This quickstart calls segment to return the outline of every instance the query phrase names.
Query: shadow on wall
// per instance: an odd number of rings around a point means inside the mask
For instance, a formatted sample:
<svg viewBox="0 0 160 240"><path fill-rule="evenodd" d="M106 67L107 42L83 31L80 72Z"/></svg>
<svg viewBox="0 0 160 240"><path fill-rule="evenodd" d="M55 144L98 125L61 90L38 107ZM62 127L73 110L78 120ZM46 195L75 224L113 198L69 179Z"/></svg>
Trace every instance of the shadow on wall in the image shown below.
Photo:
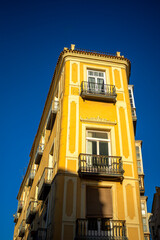
<svg viewBox="0 0 160 240"><path fill-rule="evenodd" d="M112 198L112 189L109 187L99 187L98 181L94 181L94 184L86 180L86 184L84 178L82 183L82 179L76 174L60 169L55 176L51 184L48 184L47 179L47 175L42 187L43 194L40 195L43 196L43 199L38 199L38 203L37 210L32 221L29 226L29 231L27 240L40 240L61 239L62 227L63 210L63 206L66 206L64 211L66 216L69 217L73 216L73 210L76 224L76 239L80 239L79 237L87 236L91 230L96 237L97 231L101 230L105 231L110 228L110 224L107 220L112 219L113 215ZM74 198L76 201L76 206L74 210ZM82 205L86 209L80 209ZM69 236L65 240L70 240ZM62 203L65 198L65 204ZM83 203L80 203L82 199Z"/></svg>

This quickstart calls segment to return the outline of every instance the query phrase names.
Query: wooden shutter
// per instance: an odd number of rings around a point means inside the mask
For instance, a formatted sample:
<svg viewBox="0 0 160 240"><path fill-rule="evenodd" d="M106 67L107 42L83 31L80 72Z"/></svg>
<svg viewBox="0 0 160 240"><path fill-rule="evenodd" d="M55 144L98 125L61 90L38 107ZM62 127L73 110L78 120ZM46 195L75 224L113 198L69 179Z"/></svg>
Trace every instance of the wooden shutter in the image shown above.
<svg viewBox="0 0 160 240"><path fill-rule="evenodd" d="M111 188L86 187L86 213L87 217L95 217L112 218L113 216L112 197Z"/></svg>

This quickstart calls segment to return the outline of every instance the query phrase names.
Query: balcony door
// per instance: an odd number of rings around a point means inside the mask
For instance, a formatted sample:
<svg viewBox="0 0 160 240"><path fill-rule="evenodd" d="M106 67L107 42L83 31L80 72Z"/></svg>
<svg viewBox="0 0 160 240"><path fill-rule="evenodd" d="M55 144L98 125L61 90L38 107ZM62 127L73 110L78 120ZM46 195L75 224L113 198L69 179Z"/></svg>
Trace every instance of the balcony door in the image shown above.
<svg viewBox="0 0 160 240"><path fill-rule="evenodd" d="M88 90L89 92L98 93L103 93L104 91L105 77L105 73L101 71L98 71L88 70L87 74L88 76L87 75L88 81Z"/></svg>
<svg viewBox="0 0 160 240"><path fill-rule="evenodd" d="M87 160L89 165L98 164L102 163L102 159L103 160L103 164L109 165L109 160L108 156L110 156L110 136L109 132L95 131L88 130L87 132L86 143L87 154L89 154ZM103 157L104 156L106 157Z"/></svg>
<svg viewBox="0 0 160 240"><path fill-rule="evenodd" d="M111 236L110 224L110 222L108 226L107 222L110 221L108 220L113 218L113 214L112 197L112 190L111 188L107 188L87 186L86 191L86 217L88 222L87 229L87 235L90 236L98 236L96 235L105 236Z"/></svg>

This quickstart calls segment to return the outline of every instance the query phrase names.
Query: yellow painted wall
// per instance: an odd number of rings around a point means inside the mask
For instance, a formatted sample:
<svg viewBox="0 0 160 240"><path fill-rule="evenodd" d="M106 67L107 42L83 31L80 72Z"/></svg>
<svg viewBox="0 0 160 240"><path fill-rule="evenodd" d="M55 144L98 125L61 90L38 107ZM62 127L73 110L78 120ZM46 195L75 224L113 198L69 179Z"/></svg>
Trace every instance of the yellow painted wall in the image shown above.
<svg viewBox="0 0 160 240"><path fill-rule="evenodd" d="M134 135L130 104L129 100L126 70L122 62L118 61L113 63L110 59L101 61L86 58L83 62L81 58L72 56L65 59L63 67L64 71L60 84L60 109L57 116L52 133L46 132L46 145L40 165L37 168L37 172L32 186L30 190L28 188L28 197L26 201L26 205L15 227L15 232L17 232L21 221L25 216L28 204L30 199L35 197L35 190L39 180L43 172L44 168L48 166L48 156L54 140L57 144L55 149L57 160L57 166L54 170L54 176L56 176L55 192L56 190L55 210L52 219L54 223L53 238L57 240L63 239L72 240L75 233L75 226L76 218L85 217L83 216L85 206L83 203L83 187L88 184L92 184L104 186L111 186L114 192L113 197L114 201L113 203L114 215L115 219L126 220L127 230L129 240L136 239L143 239L143 234L140 204L138 180ZM102 179L101 182L78 178L78 157L80 153L85 153L86 146L85 133L86 129L109 130L111 133L111 141L113 142L111 151L117 156L122 156L123 163L125 172L123 182ZM98 101L83 100L80 95L81 89L81 82L87 80L87 69L101 70L106 71L107 83L116 84L117 94L117 104ZM65 176L77 177L75 181L69 180L65 185ZM74 216L74 206L76 206L76 213ZM64 192L66 192L66 196L64 199ZM39 138L36 143L38 145Z"/></svg>

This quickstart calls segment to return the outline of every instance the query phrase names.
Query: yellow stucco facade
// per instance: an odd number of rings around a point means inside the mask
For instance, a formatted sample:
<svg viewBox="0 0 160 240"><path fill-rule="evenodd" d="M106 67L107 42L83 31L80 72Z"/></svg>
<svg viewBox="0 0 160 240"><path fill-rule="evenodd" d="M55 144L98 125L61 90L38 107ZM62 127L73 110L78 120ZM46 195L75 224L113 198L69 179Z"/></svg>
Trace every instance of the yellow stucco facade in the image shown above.
<svg viewBox="0 0 160 240"><path fill-rule="evenodd" d="M57 240L90 239L91 235L95 239L120 239L137 240L150 239L144 237L141 209L141 198L135 144L135 139L132 109L128 88L130 72L130 61L119 54L112 55L76 50L73 44L70 49L64 48L59 57L36 136L31 151L29 164L18 194L18 206L15 218L14 240L21 239L28 240L32 239Z"/></svg>

